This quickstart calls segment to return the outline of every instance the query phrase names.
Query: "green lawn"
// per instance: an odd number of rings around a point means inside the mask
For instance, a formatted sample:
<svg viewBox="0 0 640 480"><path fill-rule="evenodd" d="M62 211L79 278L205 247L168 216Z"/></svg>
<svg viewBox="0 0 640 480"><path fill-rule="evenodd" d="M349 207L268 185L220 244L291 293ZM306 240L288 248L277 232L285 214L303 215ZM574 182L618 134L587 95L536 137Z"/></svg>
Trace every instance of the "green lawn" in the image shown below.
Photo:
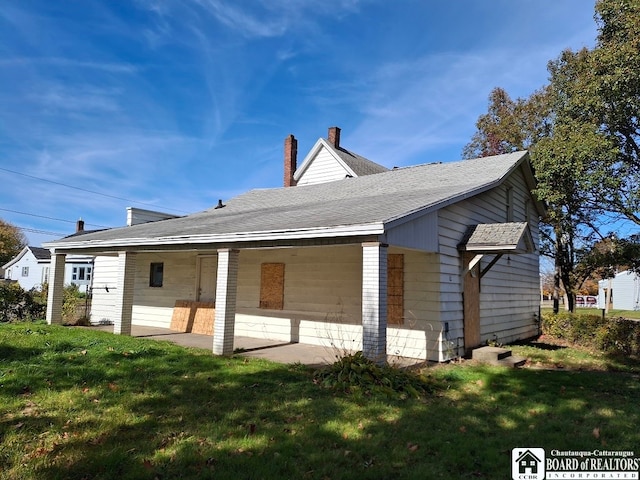
<svg viewBox="0 0 640 480"><path fill-rule="evenodd" d="M540 345L515 347L536 357L532 368L514 370L463 363L431 367L425 372L436 388L431 395L416 399L390 398L380 393L336 392L314 384L312 371L300 365L283 365L243 357L221 358L201 350L190 350L167 343L81 329L30 324L0 325L0 479L160 479L183 478L249 479L410 479L511 478L511 449L517 447L582 450L640 450L640 364L581 353L577 364L567 360L569 349Z"/></svg>
<svg viewBox="0 0 640 480"><path fill-rule="evenodd" d="M640 320L640 311L620 310L612 309L607 312L607 317L617 318L620 317L637 320ZM576 308L576 313L581 314L598 315L598 316L602 315L602 309L586 308ZM540 310L543 312L552 312L552 308L548 307L544 307ZM564 311L562 304L559 311Z"/></svg>

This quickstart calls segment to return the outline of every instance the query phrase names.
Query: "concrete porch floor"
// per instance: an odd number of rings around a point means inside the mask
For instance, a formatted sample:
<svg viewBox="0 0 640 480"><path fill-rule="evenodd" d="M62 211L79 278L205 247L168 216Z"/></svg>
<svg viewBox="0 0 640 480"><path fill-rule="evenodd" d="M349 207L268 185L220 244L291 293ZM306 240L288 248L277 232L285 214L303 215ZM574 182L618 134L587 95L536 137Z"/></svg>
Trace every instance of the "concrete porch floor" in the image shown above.
<svg viewBox="0 0 640 480"><path fill-rule="evenodd" d="M234 350L239 350L239 354L247 357L260 358L284 364L299 363L314 367L321 367L336 362L336 355L346 353L341 350L328 347L297 343L289 343L279 340L252 338L253 337L234 336ZM213 337L208 335L178 332L164 328L133 325L131 335L138 338L145 338L172 342L181 346L199 348L211 351L213 347ZM388 356L388 360L390 364L404 367L426 363L423 360L392 356ZM98 325L100 326L83 327L102 331L113 332L113 325Z"/></svg>

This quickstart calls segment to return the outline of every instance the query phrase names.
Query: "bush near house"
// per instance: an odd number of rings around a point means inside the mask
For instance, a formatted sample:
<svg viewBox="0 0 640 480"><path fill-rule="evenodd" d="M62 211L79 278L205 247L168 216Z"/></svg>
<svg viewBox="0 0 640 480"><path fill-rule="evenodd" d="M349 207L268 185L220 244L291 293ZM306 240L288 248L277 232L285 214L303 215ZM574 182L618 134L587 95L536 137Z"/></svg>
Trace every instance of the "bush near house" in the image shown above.
<svg viewBox="0 0 640 480"><path fill-rule="evenodd" d="M46 307L46 299L43 301L38 291L34 290L28 291L24 290L18 283L12 282L0 282L0 322L7 322L21 320L35 320L43 317Z"/></svg>
<svg viewBox="0 0 640 480"><path fill-rule="evenodd" d="M0 282L0 322L27 321L43 320L45 316L47 301L48 285L44 284L39 288L34 288L30 290L24 290L17 282ZM71 284L65 287L62 313L65 323L81 324L85 316L84 307L85 294L79 291L78 285Z"/></svg>
<svg viewBox="0 0 640 480"><path fill-rule="evenodd" d="M542 332L547 335L562 339L575 344L603 351L607 353L640 356L640 321L620 317L612 318L589 314L574 314L566 312L555 314L546 312L542 316Z"/></svg>
<svg viewBox="0 0 640 480"><path fill-rule="evenodd" d="M62 313L63 317L63 321L67 324L80 325L89 325L87 314L85 307L86 294L80 291L79 286L73 283L64 287L63 305L63 309Z"/></svg>

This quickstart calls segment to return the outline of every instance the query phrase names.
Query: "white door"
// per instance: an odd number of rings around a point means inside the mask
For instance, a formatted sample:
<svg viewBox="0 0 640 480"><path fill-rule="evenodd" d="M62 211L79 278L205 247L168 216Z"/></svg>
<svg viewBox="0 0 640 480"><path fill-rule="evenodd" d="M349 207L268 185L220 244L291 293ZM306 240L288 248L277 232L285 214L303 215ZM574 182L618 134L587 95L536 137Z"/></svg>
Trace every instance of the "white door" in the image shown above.
<svg viewBox="0 0 640 480"><path fill-rule="evenodd" d="M217 271L217 256L198 256L198 269L199 273L198 286L198 296L197 301L204 302L215 302L216 283Z"/></svg>

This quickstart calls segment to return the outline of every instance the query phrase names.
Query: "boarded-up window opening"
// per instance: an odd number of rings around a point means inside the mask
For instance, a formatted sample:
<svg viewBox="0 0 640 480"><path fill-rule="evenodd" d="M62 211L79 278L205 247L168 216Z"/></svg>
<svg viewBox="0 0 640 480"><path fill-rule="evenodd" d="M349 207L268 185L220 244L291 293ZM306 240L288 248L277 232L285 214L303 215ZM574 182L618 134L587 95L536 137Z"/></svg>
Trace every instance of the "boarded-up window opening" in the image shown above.
<svg viewBox="0 0 640 480"><path fill-rule="evenodd" d="M397 325L402 325L404 322L404 254L389 254L387 260L387 320L388 324Z"/></svg>
<svg viewBox="0 0 640 480"><path fill-rule="evenodd" d="M281 263L262 263L261 268L260 299L260 308L267 309L282 310L284 306L284 274L285 264Z"/></svg>

